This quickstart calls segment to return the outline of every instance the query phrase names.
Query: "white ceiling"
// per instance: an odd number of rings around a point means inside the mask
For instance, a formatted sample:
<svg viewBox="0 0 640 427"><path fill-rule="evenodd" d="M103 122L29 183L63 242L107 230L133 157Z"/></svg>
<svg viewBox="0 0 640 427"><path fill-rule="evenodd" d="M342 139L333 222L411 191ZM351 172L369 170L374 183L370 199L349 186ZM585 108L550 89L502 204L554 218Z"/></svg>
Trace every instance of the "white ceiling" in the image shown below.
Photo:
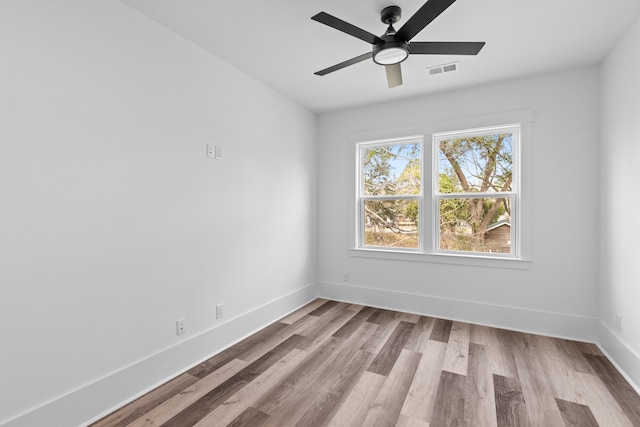
<svg viewBox="0 0 640 427"><path fill-rule="evenodd" d="M459 0L417 35L412 41L485 41L486 45L478 56L413 55L402 64L405 85L388 90L384 68L368 60L322 77L312 74L317 71L370 51L367 43L310 19L316 13L324 11L380 36L387 28L380 20L380 9L392 4L402 7L402 20L395 26L398 30L425 0L231 0L121 0L130 6L311 110L320 113L360 105L404 98L549 71L599 63L640 14L640 0ZM425 68L459 61L459 71L430 77Z"/></svg>

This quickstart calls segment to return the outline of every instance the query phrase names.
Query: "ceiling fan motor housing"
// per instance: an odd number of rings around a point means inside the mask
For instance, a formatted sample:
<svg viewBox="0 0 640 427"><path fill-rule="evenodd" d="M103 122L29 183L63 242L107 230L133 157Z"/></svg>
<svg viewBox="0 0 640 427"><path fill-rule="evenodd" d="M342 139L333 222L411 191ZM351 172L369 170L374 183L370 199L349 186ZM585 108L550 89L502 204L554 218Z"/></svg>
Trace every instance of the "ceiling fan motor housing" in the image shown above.
<svg viewBox="0 0 640 427"><path fill-rule="evenodd" d="M396 23L400 20L401 16L401 8L397 6L389 6L384 8L381 12L381 21L387 25L391 25Z"/></svg>

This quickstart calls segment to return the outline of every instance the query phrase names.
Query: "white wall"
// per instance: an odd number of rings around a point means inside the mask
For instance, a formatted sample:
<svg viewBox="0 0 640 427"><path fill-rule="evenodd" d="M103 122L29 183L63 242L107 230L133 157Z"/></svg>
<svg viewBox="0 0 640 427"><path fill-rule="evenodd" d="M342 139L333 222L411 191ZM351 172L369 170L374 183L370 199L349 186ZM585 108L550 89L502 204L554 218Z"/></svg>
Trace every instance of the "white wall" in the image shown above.
<svg viewBox="0 0 640 427"><path fill-rule="evenodd" d="M593 340L597 310L598 244L598 216L599 70L596 66L575 70L498 83L469 89L326 114L319 117L318 275L320 295L446 317L553 335ZM513 111L533 108L534 116L529 159L524 160L528 168L524 173L529 182L529 193L524 195L530 207L531 245L531 269L521 270L349 257L349 210L351 182L348 155L350 135L369 131L397 128L400 137L404 127ZM350 272L350 282L343 282L343 272Z"/></svg>
<svg viewBox="0 0 640 427"><path fill-rule="evenodd" d="M605 62L601 79L597 66L322 115L319 119L316 169L316 124L314 115L118 2L69 0L0 1L0 312L4 321L0 341L0 425L73 425L83 423L232 342L315 295L314 280L320 278L320 292L332 297L501 326L594 340L590 326L599 312L598 340L638 384L640 274L635 257L637 197L635 168L640 62L635 54L640 41L640 24L636 24ZM519 110L534 109L530 167L531 269L515 270L356 258L348 256L350 167L348 150L350 134ZM224 160L216 161L204 157L207 142L223 146ZM175 319L186 316L188 333L176 338ZM215 320L214 305L225 303L225 321ZM623 316L622 332L614 332L614 314ZM318 269L316 274L316 216L318 220ZM600 118L603 124L603 149L599 152ZM342 282L342 272L350 272L350 283ZM603 106L599 116L600 82Z"/></svg>
<svg viewBox="0 0 640 427"><path fill-rule="evenodd" d="M117 1L48 0L0 1L0 314L0 423L36 408L31 414L13 421L11 425L73 425L81 423L181 370L310 299L315 294L315 158L316 116ZM224 160L216 161L204 156L207 142L223 146ZM186 316L188 334L176 337L175 320ZM216 320L214 306L225 303L225 319Z"/></svg>
<svg viewBox="0 0 640 427"><path fill-rule="evenodd" d="M640 156L640 79L640 58L638 54L640 47L640 20L630 29L604 62L602 68L602 122L601 217L602 267L599 292L599 317L598 340L606 350L636 383L640 384L640 272L639 254L640 230L639 222L640 202L638 195L640 191L640 177L638 173L638 160ZM621 330L616 330L615 315L622 317Z"/></svg>

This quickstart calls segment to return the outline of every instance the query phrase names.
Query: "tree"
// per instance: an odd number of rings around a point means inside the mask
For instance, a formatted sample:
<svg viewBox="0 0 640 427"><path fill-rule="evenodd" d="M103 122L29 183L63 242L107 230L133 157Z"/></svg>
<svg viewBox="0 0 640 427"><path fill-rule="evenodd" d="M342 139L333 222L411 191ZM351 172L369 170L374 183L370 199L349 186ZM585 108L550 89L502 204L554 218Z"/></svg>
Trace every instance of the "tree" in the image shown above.
<svg viewBox="0 0 640 427"><path fill-rule="evenodd" d="M370 230L365 233L365 239L376 239L366 243L384 246L417 246L417 238L418 203L401 197L420 193L420 144L399 144L371 148L363 151L363 185L364 194L368 196L398 196L398 198L376 199L366 200L364 204L366 224ZM397 239L389 235L390 231L402 238Z"/></svg>
<svg viewBox="0 0 640 427"><path fill-rule="evenodd" d="M472 243L477 246L482 246L487 228L505 214L510 215L510 203L508 198L501 197L495 198L487 197L487 193L507 192L511 190L512 176L511 133L476 136L456 139L442 140L439 146L439 187L441 193L485 193L479 198L465 198L443 199L440 208L440 217L441 235L443 230L452 231L463 223L469 226ZM474 249L452 247L448 249L478 250ZM455 247L455 243L448 242Z"/></svg>

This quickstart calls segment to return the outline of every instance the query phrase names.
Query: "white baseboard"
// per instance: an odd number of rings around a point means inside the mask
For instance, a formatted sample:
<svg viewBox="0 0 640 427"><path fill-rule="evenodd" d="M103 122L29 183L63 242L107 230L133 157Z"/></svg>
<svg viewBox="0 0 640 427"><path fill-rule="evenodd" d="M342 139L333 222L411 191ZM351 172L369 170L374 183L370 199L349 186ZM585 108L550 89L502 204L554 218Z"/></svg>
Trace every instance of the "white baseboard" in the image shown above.
<svg viewBox="0 0 640 427"><path fill-rule="evenodd" d="M315 282L224 322L157 353L147 357L106 376L93 381L28 411L0 423L1 427L32 427L37 426L60 427L85 426L95 421L191 368L244 338L315 299L317 295Z"/></svg>
<svg viewBox="0 0 640 427"><path fill-rule="evenodd" d="M631 348L614 332L596 318L578 316L482 303L398 292L343 283L317 282L318 297L334 300L454 320L517 331L573 340L596 343L605 355L635 390L640 394L640 355Z"/></svg>
<svg viewBox="0 0 640 427"><path fill-rule="evenodd" d="M93 381L15 417L0 423L0 427L30 427L44 425L51 427L85 426L153 389L289 313L318 297L388 309L555 337L597 343L610 360L635 389L640 393L640 356L635 352L605 325L593 318L467 301L450 299L378 289L342 283L318 282L306 286L227 321L164 350L136 362L102 378Z"/></svg>
<svg viewBox="0 0 640 427"><path fill-rule="evenodd" d="M317 287L319 297L335 300L395 310L453 320L554 337L594 343L596 338L595 333L597 319L593 318L504 306L460 300L449 299L415 294L405 293L341 283L318 282Z"/></svg>
<svg viewBox="0 0 640 427"><path fill-rule="evenodd" d="M616 368L625 378L635 390L640 395L640 355L625 343L618 335L602 322L598 322L597 327L597 344L603 352Z"/></svg>

